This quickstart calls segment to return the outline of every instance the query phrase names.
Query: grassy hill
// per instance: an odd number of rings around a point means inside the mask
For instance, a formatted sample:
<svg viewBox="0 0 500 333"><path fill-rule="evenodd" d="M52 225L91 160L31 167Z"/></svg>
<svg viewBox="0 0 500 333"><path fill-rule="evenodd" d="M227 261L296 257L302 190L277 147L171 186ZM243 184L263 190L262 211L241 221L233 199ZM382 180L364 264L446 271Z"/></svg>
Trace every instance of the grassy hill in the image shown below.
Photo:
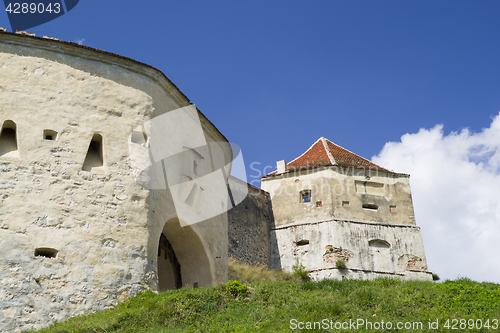
<svg viewBox="0 0 500 333"><path fill-rule="evenodd" d="M294 275L269 270L263 267L242 265L233 262L230 266L230 278L241 280L208 288L184 288L156 294L151 292L141 294L119 305L114 309L95 314L74 318L39 331L44 333L75 332L101 333L114 332L288 332L293 330L307 332L494 332L500 332L500 284L480 283L465 279L439 283L414 281L408 282L385 278L372 281L348 280L338 281L326 280L319 282L303 281L298 274Z"/></svg>

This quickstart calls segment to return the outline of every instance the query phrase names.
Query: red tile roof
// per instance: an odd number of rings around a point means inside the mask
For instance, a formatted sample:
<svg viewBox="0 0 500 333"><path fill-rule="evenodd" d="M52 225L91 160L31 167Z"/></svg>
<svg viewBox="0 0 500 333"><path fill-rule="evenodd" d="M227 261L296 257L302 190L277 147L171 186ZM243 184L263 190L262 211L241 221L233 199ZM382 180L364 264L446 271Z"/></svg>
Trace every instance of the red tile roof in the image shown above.
<svg viewBox="0 0 500 333"><path fill-rule="evenodd" d="M354 168L367 169L394 174L396 173L377 165L370 161L344 148L339 146L327 139L321 137L303 154L287 164L287 172L299 169L309 169L327 166L337 166L345 168ZM263 177L264 178L275 175L278 172L274 171Z"/></svg>

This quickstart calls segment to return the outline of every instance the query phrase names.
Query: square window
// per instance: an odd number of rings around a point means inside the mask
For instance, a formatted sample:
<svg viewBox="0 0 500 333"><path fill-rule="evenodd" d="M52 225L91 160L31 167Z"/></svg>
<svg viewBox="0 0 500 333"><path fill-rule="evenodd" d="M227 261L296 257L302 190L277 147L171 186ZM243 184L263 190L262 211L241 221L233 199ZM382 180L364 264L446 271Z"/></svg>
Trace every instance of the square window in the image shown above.
<svg viewBox="0 0 500 333"><path fill-rule="evenodd" d="M301 203L306 203L311 202L311 192L310 190L306 190L301 192Z"/></svg>
<svg viewBox="0 0 500 333"><path fill-rule="evenodd" d="M43 133L43 139L46 140L52 141L57 139L58 132L51 130L44 130Z"/></svg>
<svg viewBox="0 0 500 333"><path fill-rule="evenodd" d="M322 207L322 201L317 201L316 203L316 207Z"/></svg>
<svg viewBox="0 0 500 333"><path fill-rule="evenodd" d="M392 213L396 213L397 211L397 210L396 206L390 206L390 212Z"/></svg>

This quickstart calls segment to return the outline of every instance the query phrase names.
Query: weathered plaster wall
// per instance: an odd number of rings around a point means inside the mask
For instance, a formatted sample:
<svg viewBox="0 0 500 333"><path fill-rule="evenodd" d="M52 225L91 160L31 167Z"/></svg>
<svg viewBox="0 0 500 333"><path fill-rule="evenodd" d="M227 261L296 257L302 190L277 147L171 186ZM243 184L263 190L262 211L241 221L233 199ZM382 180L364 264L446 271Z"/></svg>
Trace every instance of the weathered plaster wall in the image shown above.
<svg viewBox="0 0 500 333"><path fill-rule="evenodd" d="M11 119L17 126L17 154L0 155L0 314L0 332L10 332L45 326L51 321L64 319L71 316L105 309L147 288L158 289L157 264L158 241L162 231L170 238L180 260L186 284L210 285L227 279L227 219L224 214L190 227L179 228L169 190L147 190L136 184L136 177L142 170L133 167L132 159L147 165L140 144L130 142L132 129L159 115L190 103L159 71L127 59L72 45L35 38L0 33L0 123ZM82 167L92 136L97 133L103 137L104 166L83 172ZM207 141L225 141L224 137L200 114ZM36 248L53 248L59 251L56 258L35 257ZM58 132L57 140L44 140L43 131L48 129Z"/></svg>
<svg viewBox="0 0 500 333"><path fill-rule="evenodd" d="M367 277L380 275L380 273L387 273L405 276L411 271L426 272L421 274L423 279L431 279L431 274L427 273L427 265L423 245L419 228L414 226L388 225L383 225L375 223L356 223L339 220L291 226L274 229L271 233L276 239L278 247L274 248L271 255L272 267L291 271L293 265L302 264L308 271L313 271L312 276L341 275L347 276L356 274L341 270L339 274L335 266L338 259L344 260L348 269L363 272ZM388 244L381 244L380 240Z"/></svg>
<svg viewBox="0 0 500 333"><path fill-rule="evenodd" d="M407 271L404 273L392 273L371 271L367 271L352 269L330 269L326 270L320 270L309 273L310 278L315 281L326 279L355 279L370 280L383 277L396 278L403 280L409 280L432 281L432 273L427 272L411 271Z"/></svg>
<svg viewBox="0 0 500 333"><path fill-rule="evenodd" d="M290 172L262 179L262 188L271 194L276 227L271 230L270 241L278 245L271 249L271 267L291 271L294 265L302 264L310 271L313 278L342 277L372 278L382 274L423 279L430 279L431 275L427 271L427 266L420 231L415 222L408 175L390 174L370 170L346 169L334 167L326 167L318 169ZM339 270L334 267L338 258L347 261L347 270ZM310 202L302 202L300 194L310 190L311 196Z"/></svg>
<svg viewBox="0 0 500 333"><path fill-rule="evenodd" d="M270 230L274 225L274 220L270 197L268 193L231 176L229 183L234 194L238 197L236 191L243 193L248 192L247 197L235 207L228 212L229 257L251 264L258 264L270 265L270 248L272 245L270 241Z"/></svg>
<svg viewBox="0 0 500 333"><path fill-rule="evenodd" d="M0 329L10 331L16 328L38 327L50 320L61 320L69 316L109 307L119 300L150 286L147 271L153 271L153 265L148 265L144 239L149 235L146 227L148 191L137 186L127 162L128 136L133 125L142 121L153 108L152 99L148 94L126 83L145 80L117 68L111 69L97 62L43 50L34 50L29 46L2 43L0 57L0 121L11 120L16 122L19 158L0 157L1 174L0 179L1 202L0 217L1 288L0 305L3 315L0 321ZM82 171L82 165L94 132L103 135L106 167L98 173ZM42 247L59 249L58 257L51 259L33 256L35 249ZM43 140L43 132L46 128L59 132L58 139L53 141Z"/></svg>
<svg viewBox="0 0 500 333"><path fill-rule="evenodd" d="M273 203L274 214L277 226L281 226L296 223L320 221L335 218L362 221L373 221L390 224L415 224L409 179L407 175L389 174L367 170L345 169L334 167L327 167L319 169L287 173L279 176L262 179L262 189L270 193ZM311 203L300 203L300 193L305 190L311 190ZM364 185L366 183L380 185L376 190L371 191L370 187L362 193L362 187L356 184ZM379 206L377 211L363 208L363 204L373 204ZM396 206L396 212L390 212L390 206ZM317 208L317 202L321 202L321 206Z"/></svg>

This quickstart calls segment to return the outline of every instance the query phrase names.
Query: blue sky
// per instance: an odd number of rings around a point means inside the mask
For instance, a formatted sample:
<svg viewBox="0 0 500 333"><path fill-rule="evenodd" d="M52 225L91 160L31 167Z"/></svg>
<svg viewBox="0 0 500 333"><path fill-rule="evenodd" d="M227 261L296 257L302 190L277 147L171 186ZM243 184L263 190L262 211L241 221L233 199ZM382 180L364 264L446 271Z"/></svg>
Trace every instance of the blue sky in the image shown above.
<svg viewBox="0 0 500 333"><path fill-rule="evenodd" d="M471 134L480 134L491 125L500 108L500 1L333 1L172 1L82 0L71 12L55 20L29 30L40 36L46 35L116 53L149 64L164 72L221 131L229 140L241 146L250 177L259 175L249 165L257 161L261 169L282 159L289 161L300 155L313 143L322 136L366 158L379 155L388 142L400 142L403 135L412 134L425 141L423 129L431 130L442 124L441 141L468 127ZM427 248L434 249L424 231L429 216L436 216L432 211L425 213L424 202L418 203L415 196L427 196L428 192L414 192L421 187L412 180L417 222L422 227L430 268L440 273L443 262ZM399 172L418 174L423 167L398 163L398 157L387 153L376 160ZM402 144L398 147L430 166L439 161L431 154L419 155L420 150ZM441 274L446 277L469 276L480 280L482 275L451 269ZM0 25L10 29L5 12L0 13ZM489 217L494 218L499 211L492 202ZM454 224L445 215L442 220L433 223ZM496 177L499 170L480 169Z"/></svg>
<svg viewBox="0 0 500 333"><path fill-rule="evenodd" d="M447 132L468 127L476 132L487 126L500 108L500 46L498 42L500 5L498 1L260 1L153 1L147 2L82 0L71 12L53 21L31 29L38 35L47 35L120 54L151 65L163 71L231 141L241 145L247 164L256 160L264 165L275 165L275 160L290 160L298 156L318 138L323 136L367 158L379 153L385 142L397 140L404 134L443 123ZM6 16L2 11L0 26L9 27Z"/></svg>

